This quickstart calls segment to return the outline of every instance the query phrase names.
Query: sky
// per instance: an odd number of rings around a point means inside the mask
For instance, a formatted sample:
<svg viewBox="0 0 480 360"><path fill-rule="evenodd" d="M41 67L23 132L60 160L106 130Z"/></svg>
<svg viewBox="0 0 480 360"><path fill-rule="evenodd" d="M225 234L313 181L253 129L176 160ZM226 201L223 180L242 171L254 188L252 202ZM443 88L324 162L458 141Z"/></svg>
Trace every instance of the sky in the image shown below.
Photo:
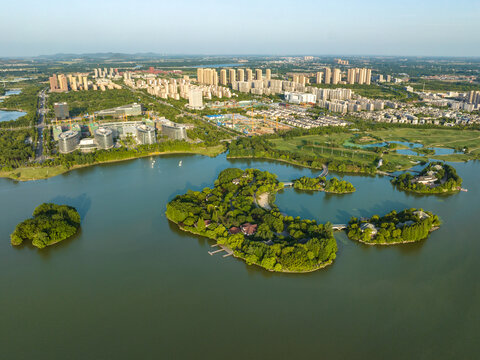
<svg viewBox="0 0 480 360"><path fill-rule="evenodd" d="M0 57L30 56L69 53L119 52L125 53L152 52L161 54L248 55L389 55L412 56L480 56L480 0L317 0L169 0L82 0L0 0Z"/></svg>

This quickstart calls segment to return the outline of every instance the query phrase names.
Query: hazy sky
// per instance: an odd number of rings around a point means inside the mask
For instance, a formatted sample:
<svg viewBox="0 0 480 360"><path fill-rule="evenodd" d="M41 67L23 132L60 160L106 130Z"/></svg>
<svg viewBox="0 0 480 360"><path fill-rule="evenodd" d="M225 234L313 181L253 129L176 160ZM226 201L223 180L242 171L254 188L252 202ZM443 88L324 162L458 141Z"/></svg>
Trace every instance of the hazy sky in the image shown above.
<svg viewBox="0 0 480 360"><path fill-rule="evenodd" d="M14 56L65 53L108 52L152 52L170 54L250 54L375 55L407 55L480 56L480 0L328 0L232 0L138 0L134 1L116 0L0 0L0 56Z"/></svg>

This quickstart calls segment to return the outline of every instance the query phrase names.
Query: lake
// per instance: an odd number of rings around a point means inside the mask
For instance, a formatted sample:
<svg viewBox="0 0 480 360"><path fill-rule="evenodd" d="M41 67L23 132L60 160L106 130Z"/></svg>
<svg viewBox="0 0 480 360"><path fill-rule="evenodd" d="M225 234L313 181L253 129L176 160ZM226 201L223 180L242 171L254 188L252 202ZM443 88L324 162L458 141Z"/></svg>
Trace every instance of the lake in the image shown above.
<svg viewBox="0 0 480 360"><path fill-rule="evenodd" d="M25 113L27 112L15 111L8 111L0 110L0 122L7 121L15 120L27 114Z"/></svg>
<svg viewBox="0 0 480 360"><path fill-rule="evenodd" d="M254 167L275 173L284 181L319 172L274 162L229 160L223 155L216 157L174 155L155 158L153 166L150 158L80 169L51 179L21 183L0 178L0 306L1 310L0 345L3 358L8 359L261 359L453 359L477 358L480 347L477 336L480 329L479 237L474 227L480 212L480 165L476 162L453 164L470 192L446 196L421 196L396 191L385 177L343 176L357 187L357 192L346 195L300 192L289 188L277 195L277 204L286 214L345 224L351 216L368 216L411 207L423 207L439 215L445 224L424 242L392 247L373 247L350 241L343 232L336 233L339 250L334 265L310 274L275 274L247 265L241 260L208 255L212 242L180 231L164 217L165 206L175 195L212 186L220 171L228 167ZM64 203L77 207L82 217L81 232L73 238L40 251L29 245L14 249L9 242L9 236L17 223L30 216L34 208L42 202Z"/></svg>

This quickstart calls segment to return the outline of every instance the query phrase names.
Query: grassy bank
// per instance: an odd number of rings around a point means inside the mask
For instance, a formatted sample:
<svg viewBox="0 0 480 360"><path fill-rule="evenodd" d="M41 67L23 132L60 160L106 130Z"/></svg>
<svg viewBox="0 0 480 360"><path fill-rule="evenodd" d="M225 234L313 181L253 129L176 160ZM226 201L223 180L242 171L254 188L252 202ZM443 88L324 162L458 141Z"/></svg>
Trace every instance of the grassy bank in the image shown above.
<svg viewBox="0 0 480 360"><path fill-rule="evenodd" d="M211 157L215 157L225 151L224 145L218 145L213 147L201 148L189 151L176 151L154 152L143 154L139 156L124 158L92 163L93 164L78 165L68 168L65 166L61 165L46 167L20 167L13 170L0 172L0 177L10 178L14 180L23 181L40 180L52 177L78 169L102 164L126 161L138 158L142 158L151 156L155 156L173 154L197 154Z"/></svg>

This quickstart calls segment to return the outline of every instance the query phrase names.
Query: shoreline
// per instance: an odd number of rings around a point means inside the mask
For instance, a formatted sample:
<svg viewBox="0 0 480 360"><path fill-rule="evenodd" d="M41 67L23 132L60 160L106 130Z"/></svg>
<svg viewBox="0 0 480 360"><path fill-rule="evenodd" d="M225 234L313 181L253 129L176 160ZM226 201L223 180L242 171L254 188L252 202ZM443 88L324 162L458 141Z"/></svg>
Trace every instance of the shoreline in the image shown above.
<svg viewBox="0 0 480 360"><path fill-rule="evenodd" d="M227 155L227 159L253 159L262 160L277 161L286 163L292 165L304 168L307 168L315 170L323 170L323 166L322 168L309 166L283 159L280 159L267 157L261 156L263 157L247 156L233 156ZM332 172L336 173L347 174L367 176L370 176L381 175L381 174L377 172L373 173L361 172L343 172L336 170L332 170ZM322 165L326 165L328 164L324 164Z"/></svg>
<svg viewBox="0 0 480 360"><path fill-rule="evenodd" d="M321 189L301 189L293 187L292 188L299 191L312 191L317 192L315 191L322 192L329 194L350 194L356 192L356 190L343 192L328 191Z"/></svg>
<svg viewBox="0 0 480 360"><path fill-rule="evenodd" d="M121 162L131 160L143 158L151 156L159 156L173 154L200 155L211 157L216 157L226 150L221 145L217 145L222 147L223 151L212 154L207 153L210 148L202 148L197 151L194 150L190 151L176 151L154 152L143 155L119 159L115 159L97 162L89 164L75 165L68 169L61 165L45 167L26 167L14 169L6 172L0 172L0 178L6 178L17 181L28 181L43 180L67 173L71 171L83 168L92 167L98 165ZM45 170L48 172L49 169L55 170L60 170L60 172L55 172L51 175L46 176L34 177L30 176L25 178L11 176L23 170L29 170L33 171L37 170ZM60 166L64 169L59 169Z"/></svg>
<svg viewBox="0 0 480 360"><path fill-rule="evenodd" d="M405 244L409 244L423 241L427 239L429 237L427 237L423 239L406 241L392 242L384 242L380 243L372 242L368 242L361 240L353 239L347 236L347 238L351 240L351 241L355 241L366 245L373 246L377 245L384 246L398 245ZM429 230L429 233L433 233L432 232L437 230L441 227L437 226Z"/></svg>
<svg viewBox="0 0 480 360"><path fill-rule="evenodd" d="M274 273L280 273L301 274L310 273L324 268L332 264L333 264L333 260L328 261L330 262L320 264L319 266L311 270L299 271L282 270L280 271L270 270L263 267L257 263L250 264L257 266L263 270ZM217 244L219 243L216 240L202 234L197 233L193 231L186 229L178 224L178 223L169 218L167 214L165 214L167 220L177 225L179 229L187 233L193 234L213 241ZM244 258L237 256L234 251L227 246L222 244L226 248L232 251L232 255L234 258L242 260L246 265L249 265Z"/></svg>
<svg viewBox="0 0 480 360"><path fill-rule="evenodd" d="M461 189L450 190L446 190L441 192L423 192L414 190L406 189L402 189L398 188L398 186L394 184L392 184L398 191L402 191L407 193L411 193L423 195L439 195L454 194L462 191L461 190Z"/></svg>

